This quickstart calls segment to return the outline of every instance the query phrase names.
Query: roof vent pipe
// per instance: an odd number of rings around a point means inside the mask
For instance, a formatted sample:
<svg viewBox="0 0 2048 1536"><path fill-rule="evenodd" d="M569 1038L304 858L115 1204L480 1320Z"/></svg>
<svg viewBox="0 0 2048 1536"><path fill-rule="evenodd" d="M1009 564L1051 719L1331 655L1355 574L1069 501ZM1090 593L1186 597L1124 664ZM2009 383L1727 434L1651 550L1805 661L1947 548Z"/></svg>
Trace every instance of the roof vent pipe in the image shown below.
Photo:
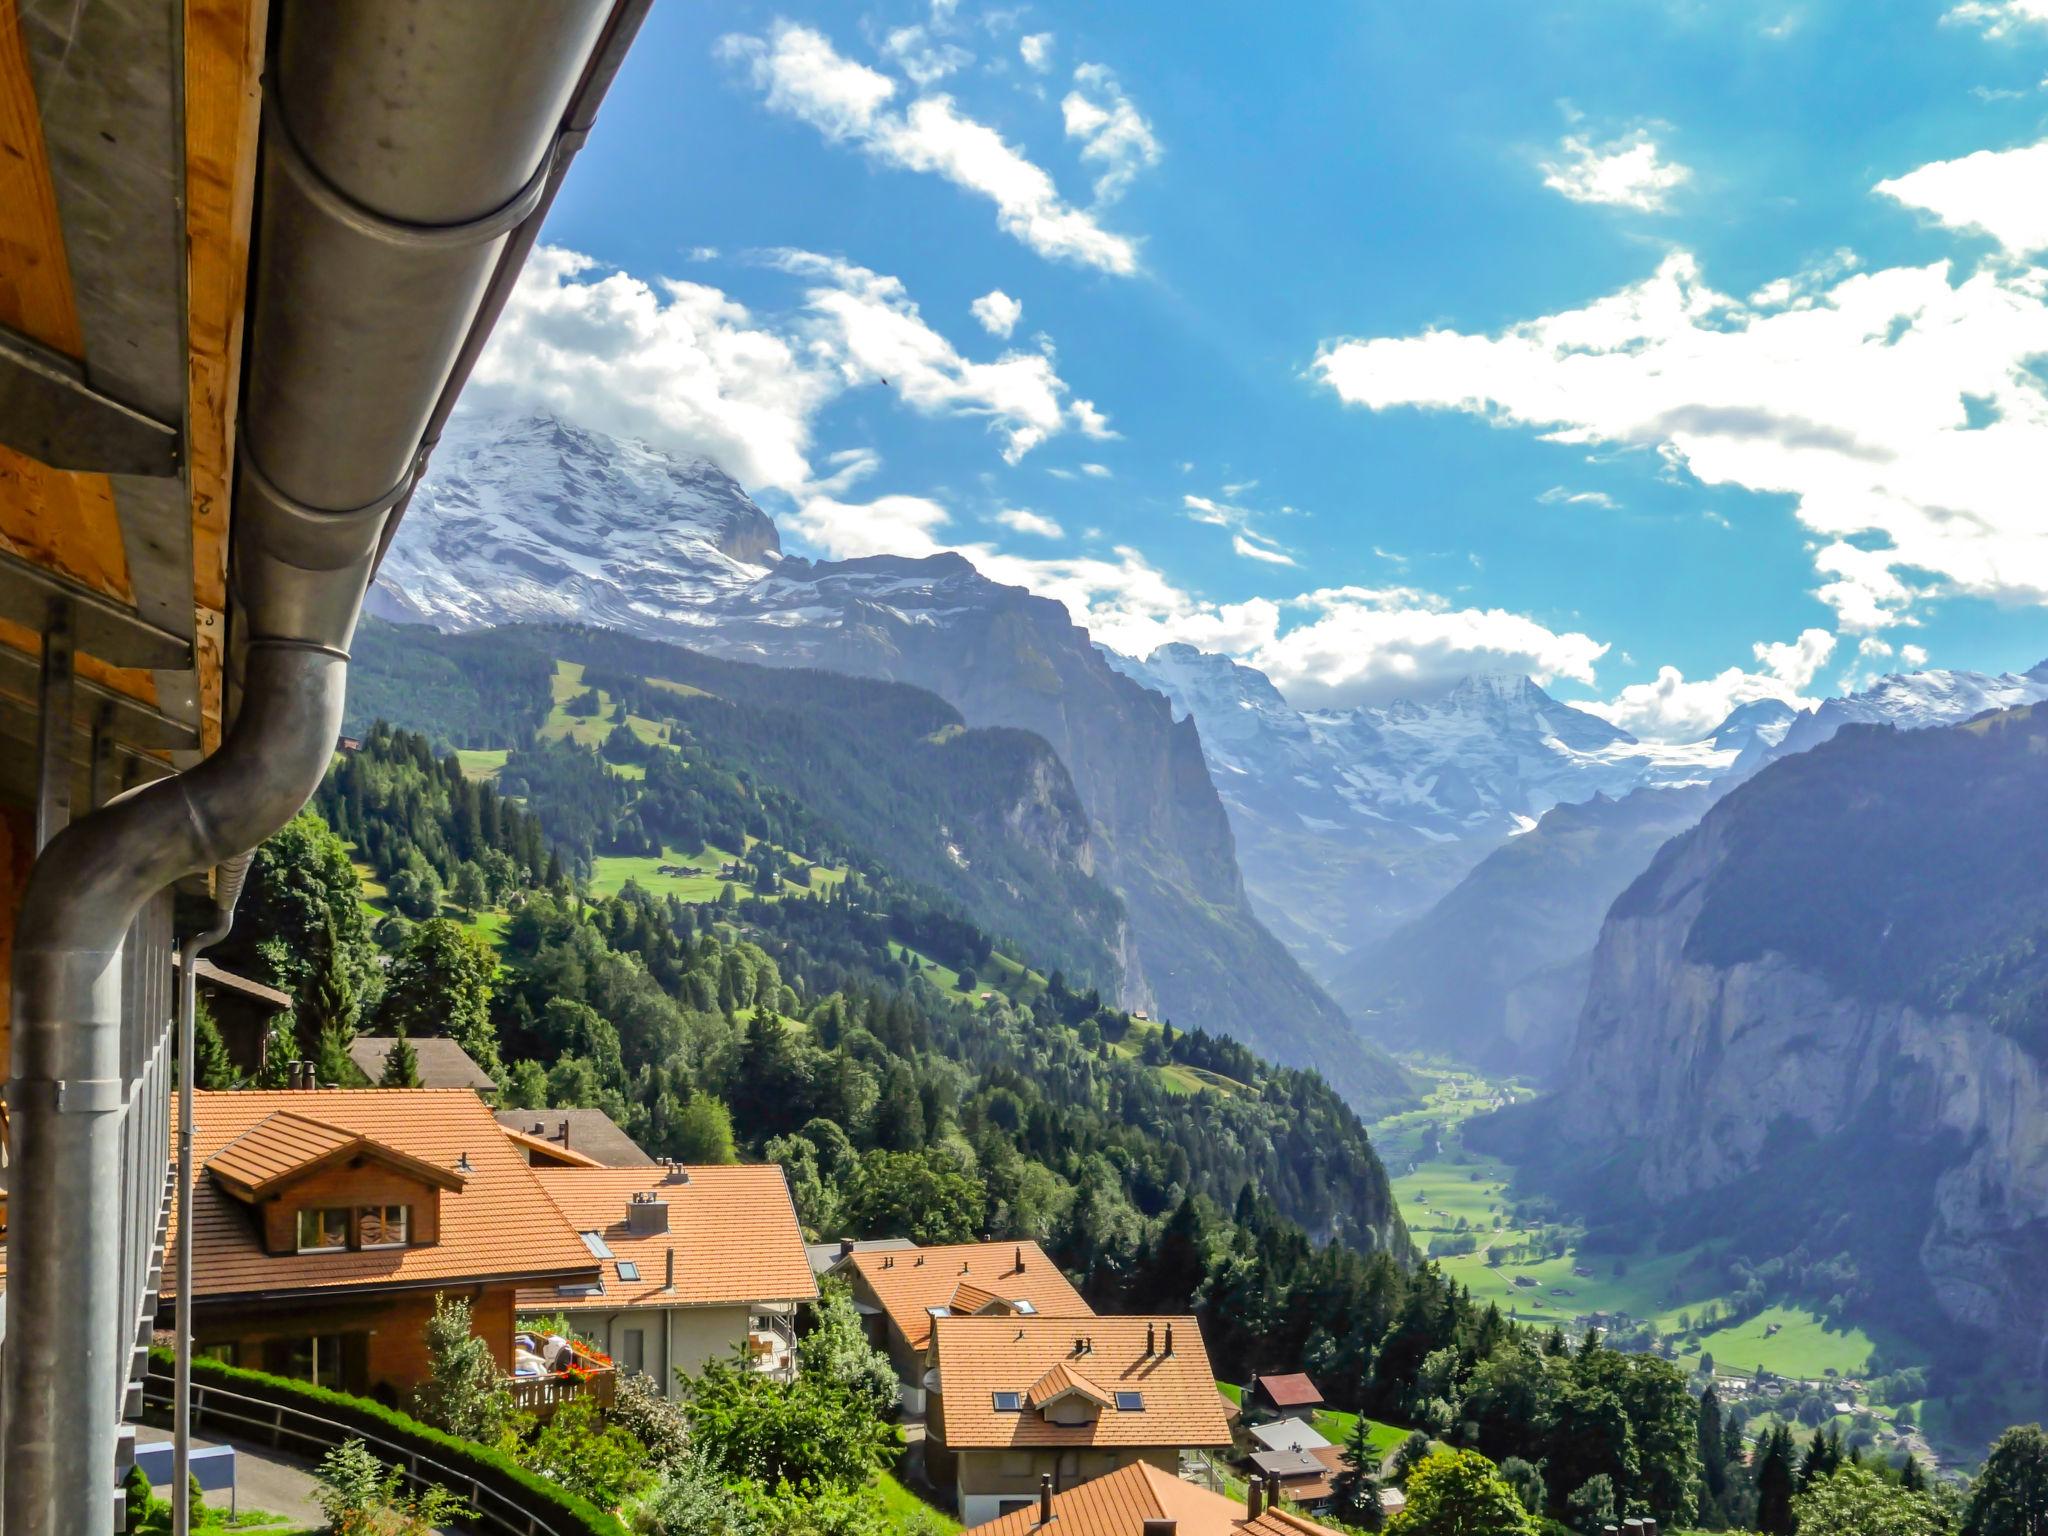
<svg viewBox="0 0 2048 1536"><path fill-rule="evenodd" d="M125 933L144 903L172 882L248 851L294 815L318 786L340 732L348 646L386 529L417 478L423 441L438 424L538 226L537 220L645 6L634 0L273 0L274 51L267 89L232 537L226 691L231 725L220 749L194 769L123 796L54 837L39 856L18 916L14 965L8 1345L0 1375L5 1480L0 1525L11 1536L54 1536L113 1528L116 1406L125 1376L122 1223L105 1214L122 1189L121 1126L126 1089L120 980Z"/></svg>
<svg viewBox="0 0 2048 1536"><path fill-rule="evenodd" d="M1053 1503L1053 1479L1050 1473L1040 1474L1038 1506L1038 1524L1043 1525L1050 1524L1054 1518Z"/></svg>

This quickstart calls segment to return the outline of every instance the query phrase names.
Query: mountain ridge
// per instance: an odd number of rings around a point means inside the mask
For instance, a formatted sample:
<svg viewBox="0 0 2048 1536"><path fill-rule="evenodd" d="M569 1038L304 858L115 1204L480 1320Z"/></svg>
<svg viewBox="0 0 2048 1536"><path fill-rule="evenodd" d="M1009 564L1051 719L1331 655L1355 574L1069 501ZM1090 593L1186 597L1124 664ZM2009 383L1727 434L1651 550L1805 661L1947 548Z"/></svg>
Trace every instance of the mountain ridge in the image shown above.
<svg viewBox="0 0 2048 1536"><path fill-rule="evenodd" d="M1406 1075L1357 1035L1350 1021L1258 918L1243 889L1231 826L1208 772L1197 724L1176 719L1165 700L1111 668L1059 603L990 580L957 554L815 562L758 549L758 569L720 549L699 574L675 580L667 567L697 559L706 540L661 546L650 509L676 482L673 477L557 471L549 465L602 435L561 432L552 420L507 426L503 417L474 420L450 471L437 464L378 579L378 610L468 631L501 620L533 617L528 549L568 499L586 523L623 497L634 503L585 556L599 567L551 587L549 618L577 618L737 660L822 669L911 683L948 700L971 726L1011 726L1043 737L1067 767L1089 817L1094 868L1124 902L1129 918L1121 1002L1216 1032L1236 1034L1285 1061L1318 1067L1340 1088L1376 1103L1409 1090ZM491 431L510 431L522 446L520 473L503 476L495 500L482 494L471 469ZM484 501L492 517L524 516L526 538L464 543ZM554 486L552 498L534 492L533 465ZM616 451L602 441L606 462L654 450ZM434 597L460 591L461 603Z"/></svg>

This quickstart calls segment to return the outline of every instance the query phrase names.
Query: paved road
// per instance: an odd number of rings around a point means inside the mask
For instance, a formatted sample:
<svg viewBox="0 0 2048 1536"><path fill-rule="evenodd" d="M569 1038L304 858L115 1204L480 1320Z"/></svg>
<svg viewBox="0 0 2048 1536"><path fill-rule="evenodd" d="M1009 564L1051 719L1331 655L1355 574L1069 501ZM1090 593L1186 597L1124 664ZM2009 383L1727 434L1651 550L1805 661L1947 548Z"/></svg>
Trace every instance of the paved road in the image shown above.
<svg viewBox="0 0 2048 1536"><path fill-rule="evenodd" d="M316 1485L311 1473L311 1461L246 1440L193 1436L194 1447L228 1444L236 1448L237 1508L259 1508L280 1515L292 1529L325 1529L325 1517L314 1498ZM170 1441L170 1431L142 1424L136 1428L140 1444ZM211 1494L208 1502L220 1502L225 1495ZM158 1496L168 1496L169 1489L157 1488Z"/></svg>

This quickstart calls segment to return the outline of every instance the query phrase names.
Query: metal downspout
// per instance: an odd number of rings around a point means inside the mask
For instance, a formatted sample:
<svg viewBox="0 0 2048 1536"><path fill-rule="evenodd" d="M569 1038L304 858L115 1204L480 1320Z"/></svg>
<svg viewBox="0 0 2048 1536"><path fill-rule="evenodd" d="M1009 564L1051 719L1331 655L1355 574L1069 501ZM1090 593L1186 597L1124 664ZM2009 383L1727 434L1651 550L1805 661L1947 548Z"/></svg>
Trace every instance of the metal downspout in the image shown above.
<svg viewBox="0 0 2048 1536"><path fill-rule="evenodd" d="M122 1119L126 1102L120 987L123 938L145 902L172 882L246 853L295 814L320 784L342 723L348 646L387 525L414 485L427 437L511 279L556 181L557 140L579 123L643 4L576 0L277 0L266 101L234 520L226 691L232 724L219 751L185 774L144 787L71 824L41 852L20 909L15 956L9 1339L0 1371L6 1476L0 1510L5 1536L70 1536L112 1529L116 1438L134 1321L123 1318Z"/></svg>
<svg viewBox="0 0 2048 1536"><path fill-rule="evenodd" d="M190 1486L191 1368L193 1341L193 1207L196 1173L194 1165L194 1099L196 1068L196 964L200 954L227 936L252 856L244 854L220 866L217 876L215 923L209 929L186 937L180 944L177 1062L179 1090L178 1116L176 1290L172 1504L173 1536L190 1536L190 1501L182 1492Z"/></svg>

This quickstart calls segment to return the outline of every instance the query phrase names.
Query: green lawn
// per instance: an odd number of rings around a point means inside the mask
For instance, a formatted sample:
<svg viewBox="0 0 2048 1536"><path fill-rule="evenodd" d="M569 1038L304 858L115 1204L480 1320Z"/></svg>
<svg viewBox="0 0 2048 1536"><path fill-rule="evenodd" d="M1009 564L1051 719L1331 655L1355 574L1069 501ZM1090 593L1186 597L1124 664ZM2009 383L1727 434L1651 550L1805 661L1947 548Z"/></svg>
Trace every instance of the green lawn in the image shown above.
<svg viewBox="0 0 2048 1536"><path fill-rule="evenodd" d="M1332 1409L1317 1412L1312 1419L1312 1427L1335 1445L1343 1446L1348 1444L1360 1417L1355 1414ZM1404 1440L1410 1432L1407 1428L1382 1421L1367 1419L1369 1444L1383 1457Z"/></svg>
<svg viewBox="0 0 2048 1536"><path fill-rule="evenodd" d="M616 722L611 718L614 702L608 692L598 689L600 708L595 716L571 716L565 704L585 691L583 664L558 660L551 682L553 706L539 733L544 740L570 739L584 746L598 747L611 732ZM661 740L661 722L628 713L625 723L640 741L651 745ZM630 778L645 777L638 765L612 764L613 769Z"/></svg>
<svg viewBox="0 0 2048 1536"><path fill-rule="evenodd" d="M874 1485L892 1522L900 1529L915 1528L942 1536L953 1536L963 1530L962 1524L954 1515L930 1502L890 1472L884 1471L877 1475Z"/></svg>
<svg viewBox="0 0 2048 1536"><path fill-rule="evenodd" d="M456 754L466 777L477 780L494 780L503 768L509 755L506 749L459 749Z"/></svg>
<svg viewBox="0 0 2048 1536"><path fill-rule="evenodd" d="M1779 1375L1804 1378L1820 1377L1831 1370L1846 1377L1863 1373L1875 1344L1862 1330L1830 1330L1817 1316L1789 1307L1775 1306L1734 1327L1717 1330L1703 1336L1703 1346L1713 1352L1718 1369L1748 1371L1759 1365ZM1773 1326L1779 1331L1766 1337Z"/></svg>

